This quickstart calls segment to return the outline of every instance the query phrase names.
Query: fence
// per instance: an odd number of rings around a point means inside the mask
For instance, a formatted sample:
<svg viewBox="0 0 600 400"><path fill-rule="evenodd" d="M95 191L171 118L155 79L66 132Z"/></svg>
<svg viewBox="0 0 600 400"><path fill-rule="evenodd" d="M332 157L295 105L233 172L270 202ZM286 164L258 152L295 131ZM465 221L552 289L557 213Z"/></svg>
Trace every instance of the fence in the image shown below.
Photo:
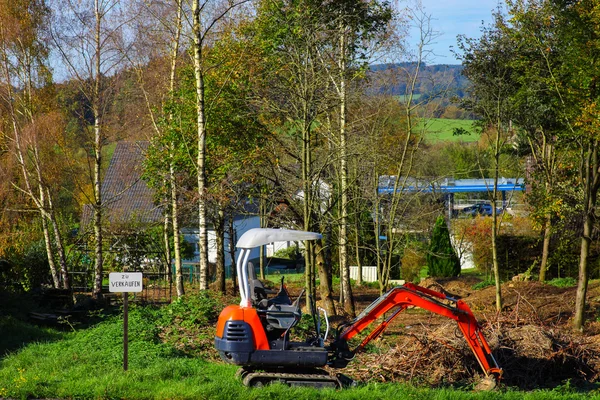
<svg viewBox="0 0 600 400"><path fill-rule="evenodd" d="M143 271L143 291L134 295L134 301L152 304L157 304L170 303L177 295L175 285L175 268L173 264L171 272L161 272ZM94 273L92 269L88 269L83 271L73 271L69 272L72 291L76 294L91 294L94 286ZM183 280L186 290L193 290L199 288L200 280L200 272L199 263L195 262L182 262L182 272ZM267 266L265 269L265 274L270 275L282 275L296 273L301 273L305 270L303 267L295 269L283 269L280 267L275 267L271 268ZM110 271L103 271L102 292L105 297L111 298L116 296L116 294L110 293L108 287L108 279ZM215 281L215 274L214 267L212 264L209 273L209 282ZM231 279L231 267L226 265L226 279ZM132 272L141 272L132 270Z"/></svg>
<svg viewBox="0 0 600 400"><path fill-rule="evenodd" d="M175 295L174 284L173 280L168 273L162 272L143 272L143 291L134 294L134 301L138 301L143 303L158 304L170 303ZM71 290L76 294L88 294L93 291L94 283L94 273L90 270L84 271L73 271L69 273L71 284ZM102 287L103 296L110 298L117 295L109 292L108 284L109 280L109 271L103 272Z"/></svg>
<svg viewBox="0 0 600 400"><path fill-rule="evenodd" d="M362 280L365 282L373 282L377 281L377 266L362 266ZM358 266L350 266L350 278L354 280L358 280Z"/></svg>

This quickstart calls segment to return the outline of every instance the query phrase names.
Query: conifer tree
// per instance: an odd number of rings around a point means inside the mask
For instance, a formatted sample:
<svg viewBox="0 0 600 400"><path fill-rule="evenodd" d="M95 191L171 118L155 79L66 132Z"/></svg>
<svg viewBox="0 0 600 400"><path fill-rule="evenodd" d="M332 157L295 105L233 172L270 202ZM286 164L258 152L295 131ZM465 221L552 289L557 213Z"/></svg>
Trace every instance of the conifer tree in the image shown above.
<svg viewBox="0 0 600 400"><path fill-rule="evenodd" d="M451 277L460 275L460 261L451 243L449 231L445 220L443 216L439 216L436 221L433 231L427 257L427 263L429 276L440 277Z"/></svg>

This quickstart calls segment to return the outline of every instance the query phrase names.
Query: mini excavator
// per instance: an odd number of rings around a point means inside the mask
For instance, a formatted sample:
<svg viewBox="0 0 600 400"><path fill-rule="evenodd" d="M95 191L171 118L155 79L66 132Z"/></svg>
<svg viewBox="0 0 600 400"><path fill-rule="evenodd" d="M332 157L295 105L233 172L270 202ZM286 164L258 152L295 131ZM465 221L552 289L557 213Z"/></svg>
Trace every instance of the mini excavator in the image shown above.
<svg viewBox="0 0 600 400"><path fill-rule="evenodd" d="M321 332L322 321L313 300L310 305L314 319L316 334L302 342L290 341L290 331L301 319L300 303L304 290L293 302L282 280L280 290L276 292L265 288L256 277L256 272L249 259L252 248L274 242L316 240L322 238L319 233L292 230L255 228L244 233L238 241L237 246L240 250L236 265L241 300L239 305L230 305L221 312L216 328L215 344L220 355L226 362L241 366L238 375L246 386L258 387L277 381L292 386L332 387L338 388L350 385L353 381L342 374L331 374L322 368L326 366L335 369L344 368L370 341L382 334L390 322L403 311L411 307L418 307L446 317L456 321L469 346L479 363L489 385L494 386L502 377L502 370L498 365L476 319L466 303L433 290L408 283L393 288L373 302L352 321L339 326L334 338L326 345L330 328L327 314L323 312L326 328L325 334ZM356 348L350 349L349 341L387 313L388 315L379 325L368 334Z"/></svg>

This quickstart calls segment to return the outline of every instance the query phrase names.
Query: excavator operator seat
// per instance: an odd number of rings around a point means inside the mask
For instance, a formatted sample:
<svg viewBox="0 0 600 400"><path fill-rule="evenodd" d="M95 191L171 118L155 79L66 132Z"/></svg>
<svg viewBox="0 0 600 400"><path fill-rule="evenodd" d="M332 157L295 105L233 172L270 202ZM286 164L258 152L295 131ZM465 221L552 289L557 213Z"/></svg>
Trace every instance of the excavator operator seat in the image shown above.
<svg viewBox="0 0 600 400"><path fill-rule="evenodd" d="M260 307L261 301L265 301L269 294L277 293L273 290L265 287L264 285L257 277L255 268L252 262L248 262L247 266L248 272L248 276L249 284L251 292L250 294L250 298L254 306Z"/></svg>
<svg viewBox="0 0 600 400"><path fill-rule="evenodd" d="M278 291L276 296L270 299L263 299L258 302L257 309L259 313L264 315L267 325L267 329L272 330L274 329L287 331L298 323L301 318L301 313L299 305L300 296L293 304L284 285L284 277L282 277L280 290Z"/></svg>
<svg viewBox="0 0 600 400"><path fill-rule="evenodd" d="M287 330L291 328L297 324L301 318L300 312L298 308L292 305L276 304L272 304L265 312L267 323L272 327L278 329Z"/></svg>

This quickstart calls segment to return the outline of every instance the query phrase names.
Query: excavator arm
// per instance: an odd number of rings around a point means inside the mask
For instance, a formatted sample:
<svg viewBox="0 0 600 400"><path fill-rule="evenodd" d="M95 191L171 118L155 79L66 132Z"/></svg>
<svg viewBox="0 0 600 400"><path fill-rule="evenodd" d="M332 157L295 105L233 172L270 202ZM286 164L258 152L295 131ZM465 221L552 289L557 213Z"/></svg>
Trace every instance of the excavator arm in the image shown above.
<svg viewBox="0 0 600 400"><path fill-rule="evenodd" d="M395 287L377 299L350 323L341 326L338 330L338 336L330 347L332 357L330 365L334 367L342 368L372 340L378 337L387 327L390 322L404 310L410 307L418 307L446 317L456 321L468 344L478 361L486 377L492 377L499 381L503 371L498 365L476 319L471 310L465 302L449 297L442 293L409 283L402 286ZM350 350L348 346L348 341L358 334L362 332L372 323L388 312L392 313L367 335L365 339L354 349ZM447 304L441 301L448 301L452 304Z"/></svg>

